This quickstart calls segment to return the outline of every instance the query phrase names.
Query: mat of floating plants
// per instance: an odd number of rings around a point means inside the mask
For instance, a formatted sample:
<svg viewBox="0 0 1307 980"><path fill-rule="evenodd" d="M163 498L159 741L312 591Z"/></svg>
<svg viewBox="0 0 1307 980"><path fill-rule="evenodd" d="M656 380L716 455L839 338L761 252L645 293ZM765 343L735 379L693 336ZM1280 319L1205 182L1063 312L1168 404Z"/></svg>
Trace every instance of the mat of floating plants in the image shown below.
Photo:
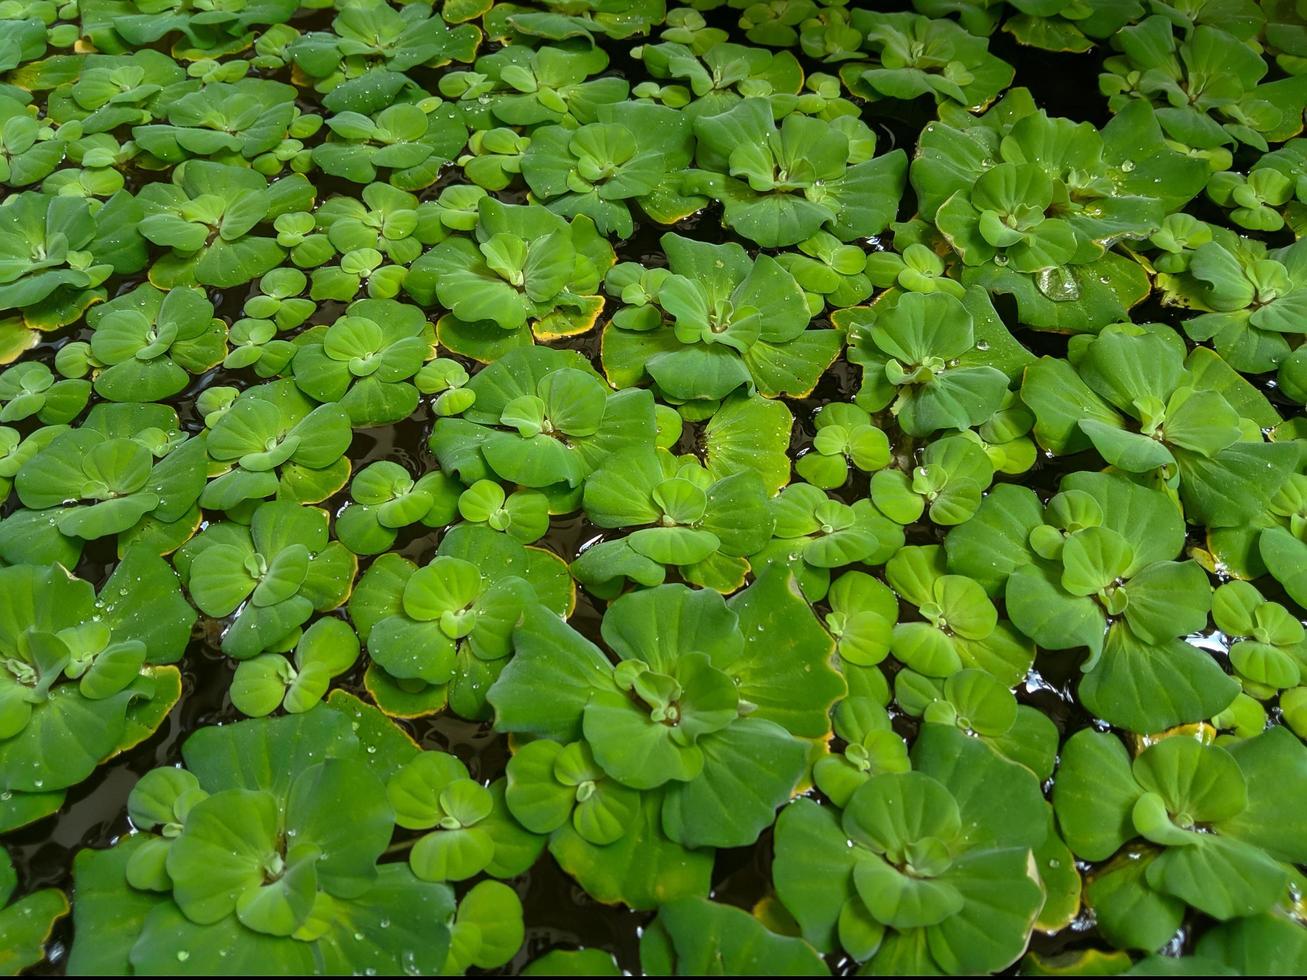
<svg viewBox="0 0 1307 980"><path fill-rule="evenodd" d="M0 973L139 975L649 975L1307 975L1307 242L1307 5L1300 0L688 0L0 0Z"/></svg>

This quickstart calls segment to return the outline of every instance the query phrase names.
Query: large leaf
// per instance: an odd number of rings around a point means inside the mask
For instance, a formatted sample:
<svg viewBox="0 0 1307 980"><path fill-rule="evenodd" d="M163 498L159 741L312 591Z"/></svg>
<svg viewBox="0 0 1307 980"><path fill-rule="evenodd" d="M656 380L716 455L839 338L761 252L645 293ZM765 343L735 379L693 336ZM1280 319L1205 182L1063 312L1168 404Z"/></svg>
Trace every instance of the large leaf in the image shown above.
<svg viewBox="0 0 1307 980"><path fill-rule="evenodd" d="M622 902L635 909L651 909L679 897L704 896L708 893L713 862L711 850L690 850L669 840L661 830L661 793L655 792L643 794L640 809L625 835L613 844L597 846L586 840L568 824L559 829L548 843L550 852L563 868L596 900L607 903Z"/></svg>
<svg viewBox="0 0 1307 980"><path fill-rule="evenodd" d="M742 910L697 898L684 898L662 906L656 921L644 934L641 941L641 963L647 975L706 975L719 972L727 975L827 976L830 971L815 950L800 939L774 934L755 918Z"/></svg>

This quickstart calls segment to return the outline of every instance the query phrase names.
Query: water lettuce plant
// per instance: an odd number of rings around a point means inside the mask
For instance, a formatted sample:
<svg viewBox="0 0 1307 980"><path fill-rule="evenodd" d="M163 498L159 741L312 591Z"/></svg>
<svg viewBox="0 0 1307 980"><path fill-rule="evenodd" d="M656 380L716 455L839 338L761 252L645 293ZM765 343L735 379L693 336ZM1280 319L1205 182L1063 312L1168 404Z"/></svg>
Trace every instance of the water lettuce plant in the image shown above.
<svg viewBox="0 0 1307 980"><path fill-rule="evenodd" d="M601 47L573 42L565 45L508 45L495 52L478 57L471 70L449 72L440 79L440 94L457 102L478 129L487 129L487 118L512 126L532 126L544 123L591 122L596 106L623 101L629 92L629 82L615 75L603 75L611 59Z"/></svg>
<svg viewBox="0 0 1307 980"><path fill-rule="evenodd" d="M1059 492L1044 507L1027 488L1003 487L991 492L974 519L951 532L946 540L949 568L974 578L990 595L1003 595L1014 625L1043 648L1055 649L1087 648L1090 652L1078 690L1080 698L1100 717L1138 731L1155 731L1206 718L1230 705L1238 686L1208 657L1178 638L1204 628L1212 600L1206 572L1192 560L1176 561L1184 545L1184 522L1177 505L1161 490L1141 486L1118 474L1079 472L1064 477ZM1167 698L1141 696L1165 676Z"/></svg>
<svg viewBox="0 0 1307 980"><path fill-rule="evenodd" d="M878 508L900 524L914 523L928 509L930 522L943 526L965 523L976 512L994 476L994 466L981 444L964 434L944 436L923 449L919 463L909 473L896 468L880 470L871 479L871 495Z"/></svg>
<svg viewBox="0 0 1307 980"><path fill-rule="evenodd" d="M1239 742L1230 748L1182 735L1161 739L1131 758L1114 735L1086 731L1076 734L1065 747L1054 805L1067 842L1078 856L1105 860L1134 839L1140 842L1130 861L1113 863L1090 885L1088 901L1109 908L1105 931L1115 946L1146 949L1192 906L1221 921L1266 912L1283 900L1299 860L1298 815L1284 807L1293 794L1282 780L1301 780L1303 744L1280 727ZM1136 917L1121 914L1128 905L1141 911Z"/></svg>
<svg viewBox="0 0 1307 980"><path fill-rule="evenodd" d="M182 433L175 411L163 405L107 402L94 407L80 426L59 432L22 464L14 476L14 489L21 506L0 524L0 547L12 561L75 563L84 542L117 537L120 554L137 537L150 537L161 552L170 550L194 532L195 505L204 488L205 439Z"/></svg>
<svg viewBox="0 0 1307 980"><path fill-rule="evenodd" d="M544 841L519 827L505 809L503 780L486 787L469 778L466 768L454 757L442 752L421 752L395 773L387 785L387 796L395 809L397 823L410 830L430 830L415 842L409 856L409 865L420 880L437 882L462 881L485 871L499 877L511 877L534 862Z"/></svg>
<svg viewBox="0 0 1307 980"><path fill-rule="evenodd" d="M1155 474L1159 484L1177 492L1190 519L1210 527L1241 525L1265 507L1295 468L1299 452L1295 445L1266 441L1259 426L1279 417L1263 397L1209 352L1189 354L1177 335L1167 327L1126 324L1107 327L1098 336L1070 347L1068 360L1045 359L1027 369L1021 396L1035 414L1035 437L1047 449L1058 454L1093 448L1111 465L1129 474Z"/></svg>
<svg viewBox="0 0 1307 980"><path fill-rule="evenodd" d="M640 908L667 898L656 872L663 864L682 863L677 893L694 894L706 885L707 866L687 848L740 846L752 842L771 821L775 807L792 796L805 767L805 739L820 738L828 728L827 711L844 683L826 662L831 644L786 574L777 569L727 603L717 592L667 584L616 599L603 619L603 637L616 661L570 628L539 612L529 613L515 637L517 652L489 693L498 724L510 731L552 741L560 755L575 742L580 767L591 757L592 770L641 797L639 803L614 788L616 802L596 804L600 813L611 806L640 810L617 840L600 817L559 821L548 847L562 865L599 894ZM531 694L544 677L555 677L556 698L544 703ZM787 651L786 666L772 658L777 648ZM558 759L549 778L560 779Z"/></svg>
<svg viewBox="0 0 1307 980"><path fill-rule="evenodd" d="M712 587L727 595L742 586L749 566L746 556L754 554L769 542L774 524L762 480L756 472L746 470L717 479L697 462L678 463L667 454L648 450L629 450L611 455L587 481L582 502L588 518L600 528L637 528L619 538L590 545L573 564L572 571L579 582L597 594L616 595L625 579L647 586L662 584L670 567L689 583Z"/></svg>
<svg viewBox="0 0 1307 980"><path fill-rule="evenodd" d="M396 422L408 416L416 408L420 392L411 380L435 353L435 331L420 309L388 299L362 299L350 305L346 313L315 336L312 330L301 333L290 369L299 389L320 403L338 405L347 411L352 425L364 428Z"/></svg>
<svg viewBox="0 0 1307 980"><path fill-rule="evenodd" d="M890 449L888 439L884 432L873 424L870 413L856 405L836 402L822 406L814 419L815 432L811 451L795 462L795 470L808 482L828 490L843 485L852 470L868 473L879 470L890 462Z"/></svg>
<svg viewBox="0 0 1307 980"><path fill-rule="evenodd" d="M1098 42L1109 39L1125 25L1145 15L1145 7L1136 0L1111 0L1107 2L1063 5L1040 0L1011 0L1010 4L989 0L917 0L914 6L923 13L938 17L955 14L968 30L978 35L990 35L1002 21L1004 30L1014 35L1020 43L1057 52L1087 52ZM1188 5L1163 8L1178 21L1189 10Z"/></svg>
<svg viewBox="0 0 1307 980"><path fill-rule="evenodd" d="M1099 85L1114 110L1133 98L1158 104L1158 118L1168 135L1179 143L1204 151L1237 141L1266 152L1270 142L1282 142L1301 131L1303 107L1307 102L1307 83L1300 76L1262 83L1269 67L1255 50L1213 24L1199 24L1183 37L1177 37L1168 18L1158 13L1114 34L1113 43L1123 54L1109 59Z"/></svg>
<svg viewBox="0 0 1307 980"><path fill-rule="evenodd" d="M791 51L771 51L736 43L726 33L689 19L673 22L669 12L669 30L662 32L660 43L640 45L639 56L653 81L644 83L641 95L654 97L674 107L683 107L696 116L719 113L736 105L751 91L765 95L797 95L803 86L803 68ZM666 79L668 85L657 84Z"/></svg>
<svg viewBox="0 0 1307 980"><path fill-rule="evenodd" d="M725 224L763 248L794 245L825 229L842 240L871 236L883 230L892 218L906 173L906 158L899 149L874 157L875 135L852 116L842 116L832 122L791 112L778 121L770 102L761 98L747 98L721 113L695 119L697 169L684 186L722 202Z"/></svg>
<svg viewBox="0 0 1307 980"><path fill-rule="evenodd" d="M279 653L262 654L239 663L232 680L231 697L233 704L242 714L252 717L264 717L281 706L289 715L308 711L322 700L331 681L351 668L359 656L359 638L349 626L340 619L321 618L303 632L295 646L293 660Z"/></svg>
<svg viewBox="0 0 1307 980"><path fill-rule="evenodd" d="M1014 685L1026 674L1034 659L1033 645L1016 625L999 618L998 611L977 580L950 572L944 550L938 545L904 547L885 565L885 578L900 599L916 607L921 621L894 621L893 613L883 618L893 625L884 648L916 674L948 680L964 670L980 670L1003 684ZM859 658L854 662L873 662L885 656L881 650L878 657ZM842 604L851 598L842 596Z"/></svg>
<svg viewBox="0 0 1307 980"><path fill-rule="evenodd" d="M855 56L840 66L841 77L852 93L869 98L912 99L926 94L938 101L948 99L974 110L983 108L1011 83L1014 71L1010 65L990 53L985 40L950 21L909 13L878 15L866 10L854 10L848 24L860 35L860 43L872 56L870 63Z"/></svg>
<svg viewBox="0 0 1307 980"><path fill-rule="evenodd" d="M397 11L380 2L366 2L343 7L331 21L330 30L308 32L293 38L286 47L286 54L296 67L314 80L315 88L324 91L335 89L344 82L378 70L397 74L419 66L446 64L453 60L470 62L480 39L480 32L472 26L447 27L440 14L428 9L417 8Z"/></svg>
<svg viewBox="0 0 1307 980"><path fill-rule="evenodd" d="M583 213L592 219L599 233L628 239L634 231L628 200L636 204L644 215L661 224L671 224L701 207L705 200L681 193L682 172L691 162L694 143L691 120L670 108L641 102L621 102L597 106L595 120L573 129L547 125L534 130L521 162L521 172L536 198L552 210L567 217Z"/></svg>
<svg viewBox="0 0 1307 980"><path fill-rule="evenodd" d="M1220 586L1213 595L1213 620L1218 629L1234 640L1230 649L1231 664L1245 689L1264 696L1273 690L1298 686L1304 661L1304 641L1307 637L1302 630L1302 625L1283 604L1266 599L1250 582L1235 580Z"/></svg>
<svg viewBox="0 0 1307 980"><path fill-rule="evenodd" d="M887 772L872 777L851 795L840 812L803 799L788 806L778 822L774 872L779 897L800 925L803 937L819 949L841 949L855 959L894 973L940 972L958 974L998 971L1019 957L1045 896L1029 857L1048 832L1047 808L1032 772L1002 758L985 745L943 726L931 728L918 737L911 772Z"/></svg>
<svg viewBox="0 0 1307 980"><path fill-rule="evenodd" d="M20 362L4 369L0 374L0 416L7 423L19 422L34 416L45 425L65 424L82 413L90 397L90 384L83 379L56 377L48 365L38 362Z"/></svg>
<svg viewBox="0 0 1307 980"><path fill-rule="evenodd" d="M774 525L772 541L749 559L755 571L774 564L784 565L796 574L805 594L814 599L824 596L834 570L860 563L870 565L881 565L902 546L904 539L902 528L882 512L871 499L864 497L849 505L808 483L796 482L787 487L771 501L770 507Z"/></svg>
<svg viewBox="0 0 1307 980"><path fill-rule="evenodd" d="M431 528L450 524L459 511L462 485L437 469L415 478L401 465L387 460L378 460L357 472L350 483L350 503L336 514L335 532L339 540L357 555L383 554L392 547L401 531L416 524Z"/></svg>
<svg viewBox="0 0 1307 980"><path fill-rule="evenodd" d="M405 718L439 711L446 703L461 716L476 720L487 716L486 691L503 670L515 649L514 630L529 609L541 608L561 617L570 613L574 600L573 588L561 561L543 549L528 549L513 538L484 526L464 525L445 535L434 559L420 567L396 555L384 555L367 569L350 598L348 611L371 660L365 683L383 710Z"/></svg>
<svg viewBox="0 0 1307 980"><path fill-rule="evenodd" d="M1236 370L1255 374L1273 370L1288 358L1302 332L1298 311L1307 301L1307 290L1303 285L1307 272L1307 250L1295 244L1269 250L1263 243L1234 234L1229 229L1215 228L1183 248L1177 257L1184 266L1168 269L1162 279L1166 301L1199 312L1181 321L1185 333L1195 340L1206 341Z"/></svg>
<svg viewBox="0 0 1307 980"><path fill-rule="evenodd" d="M110 401L163 401L183 391L194 375L200 375L222 362L227 354L227 323L213 316L214 308L202 292L185 286L165 292L147 284L109 302L95 306L86 317L93 330L87 365L93 369L95 392Z"/></svg>
<svg viewBox="0 0 1307 980"><path fill-rule="evenodd" d="M416 191L433 184L441 167L457 156L466 139L466 129L459 114L450 107L440 105L438 99L417 103L399 102L369 114L349 108L326 118L325 125L333 137L313 148L313 163L327 174L358 184L370 184L383 171L393 186L405 191Z"/></svg>
<svg viewBox="0 0 1307 980"><path fill-rule="evenodd" d="M310 126L319 125L321 120L298 122L300 114L294 103L294 91L282 83L266 79L243 78L231 83L216 80L167 104L161 105L160 122L133 127L132 136L137 146L159 163L178 164L190 157L203 157L240 164L275 150L292 134L308 135Z"/></svg>
<svg viewBox="0 0 1307 980"><path fill-rule="evenodd" d="M605 290L624 303L603 331L603 365L610 382L627 387L647 375L667 398L675 401L718 400L741 387L772 397L785 393L800 396L811 390L844 341L840 331L809 329L812 314L797 280L769 255L752 258L737 244L711 245L667 233L661 243L668 260L667 268L647 270L635 263L624 263L607 272Z"/></svg>
<svg viewBox="0 0 1307 980"><path fill-rule="evenodd" d="M344 455L352 437L348 410L335 403L316 405L288 378L241 391L213 423L208 434L208 450L219 472L206 486L200 502L206 507L227 511L247 502L274 496L309 503L321 501L345 484L351 468Z"/></svg>
<svg viewBox="0 0 1307 980"><path fill-rule="evenodd" d="M358 560L339 541L329 541L327 512L290 501L270 501L256 506L247 525L233 520L212 523L179 550L175 563L196 606L207 615L217 617L235 616L222 641L223 652L243 660L265 651L289 649L299 638L300 628L315 611L324 612L341 604L350 592Z"/></svg>
<svg viewBox="0 0 1307 980"><path fill-rule="evenodd" d="M137 202L145 216L139 221L140 235L154 245L172 250L151 265L151 282L163 288L196 283L223 288L240 285L276 269L286 254L273 236L257 233L262 225L271 224L280 214L304 210L315 192L303 175L294 174L272 182L250 168L189 159L174 171L171 183L152 183L143 189Z"/></svg>
<svg viewBox="0 0 1307 980"><path fill-rule="evenodd" d="M466 484L494 476L531 488L552 490L564 495L580 490L583 481L607 456L624 449L652 446L655 426L652 396L636 388L613 392L588 362L574 352L541 347L532 347L511 352L477 374L468 386L476 400L461 416L437 419L429 443L443 470L456 473Z"/></svg>
<svg viewBox="0 0 1307 980"><path fill-rule="evenodd" d="M73 323L91 304L107 297L102 285L111 274L130 274L140 271L147 261L139 229L144 206L124 190L104 202L89 202L74 196L55 196L29 191L11 195L0 208L0 305L21 312L25 321L34 327L57 327Z"/></svg>
<svg viewBox="0 0 1307 980"><path fill-rule="evenodd" d="M976 290L960 298L943 291L888 293L874 307L846 309L835 322L850 326L850 360L863 368L863 381L855 403L869 411L879 411L887 407L908 436L927 436L940 430L963 430L984 425L1000 410L1012 378L1030 357L1010 335L982 291Z"/></svg>
<svg viewBox="0 0 1307 980"><path fill-rule="evenodd" d="M441 321L441 336L447 346L483 360L492 360L509 344L529 343L532 335L543 340L585 332L593 326L603 305L597 292L604 273L614 260L612 248L599 234L593 220L582 212L568 220L539 205L504 205L488 195L480 199L473 237L458 235L446 239L414 262L405 280L405 288L419 303L429 305L438 297L455 319Z"/></svg>
<svg viewBox="0 0 1307 980"><path fill-rule="evenodd" d="M351 730L351 719L342 711L321 705L307 713L200 730L185 743L185 768L157 768L135 785L127 805L138 831L107 850L82 852L77 865L78 888L87 895L76 911L80 928L93 930L114 922L112 942L79 945L70 962L70 972L207 973L264 969L336 972L359 970L395 971L405 962L432 973L444 969L455 902L448 886L419 880L404 864L377 864L401 819L386 797L386 779L419 753L412 743L369 744Z"/></svg>
<svg viewBox="0 0 1307 980"><path fill-rule="evenodd" d="M1307 12L1301 0L689 0L0 0L0 972L81 975L1307 975L1307 752Z"/></svg>
<svg viewBox="0 0 1307 980"><path fill-rule="evenodd" d="M129 552L100 591L57 565L13 565L0 570L6 596L0 638L4 659L0 674L0 756L4 761L4 798L0 821L8 830L58 809L67 790L85 780L101 762L147 739L162 723L180 694L180 676L173 665L183 654L196 614L183 598L177 577L164 561L142 549Z"/></svg>
<svg viewBox="0 0 1307 980"><path fill-rule="evenodd" d="M1123 239L1143 239L1204 187L1207 167L1167 145L1159 122L1145 104L1124 106L1101 130L1038 110L1027 90L1015 88L981 117L954 112L926 128L910 171L922 221L930 222L957 258L963 282L1015 295L1024 322L1043 328L1089 332L1126 314L1148 291L1145 272L1110 248Z"/></svg>

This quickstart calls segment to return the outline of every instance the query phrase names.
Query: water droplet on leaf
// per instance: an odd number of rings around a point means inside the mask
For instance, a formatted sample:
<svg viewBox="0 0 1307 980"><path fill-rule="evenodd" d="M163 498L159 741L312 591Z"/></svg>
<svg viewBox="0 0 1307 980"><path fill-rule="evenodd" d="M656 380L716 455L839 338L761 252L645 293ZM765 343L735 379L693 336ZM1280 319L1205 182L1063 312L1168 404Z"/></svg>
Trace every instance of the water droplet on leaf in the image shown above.
<svg viewBox="0 0 1307 980"><path fill-rule="evenodd" d="M1040 292L1049 299L1058 302L1071 302L1080 298L1080 290L1079 285L1067 267L1052 267L1038 271L1035 275L1036 285Z"/></svg>

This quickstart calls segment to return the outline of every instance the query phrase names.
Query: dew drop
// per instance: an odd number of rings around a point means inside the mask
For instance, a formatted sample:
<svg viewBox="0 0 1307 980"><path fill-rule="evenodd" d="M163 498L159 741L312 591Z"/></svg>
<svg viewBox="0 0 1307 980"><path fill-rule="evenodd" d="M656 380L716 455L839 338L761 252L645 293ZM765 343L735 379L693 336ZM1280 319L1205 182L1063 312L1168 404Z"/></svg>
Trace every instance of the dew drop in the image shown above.
<svg viewBox="0 0 1307 980"><path fill-rule="evenodd" d="M1035 275L1036 285L1040 292L1048 298L1056 302L1070 302L1080 298L1080 288L1070 271L1065 267L1052 267L1038 271Z"/></svg>

